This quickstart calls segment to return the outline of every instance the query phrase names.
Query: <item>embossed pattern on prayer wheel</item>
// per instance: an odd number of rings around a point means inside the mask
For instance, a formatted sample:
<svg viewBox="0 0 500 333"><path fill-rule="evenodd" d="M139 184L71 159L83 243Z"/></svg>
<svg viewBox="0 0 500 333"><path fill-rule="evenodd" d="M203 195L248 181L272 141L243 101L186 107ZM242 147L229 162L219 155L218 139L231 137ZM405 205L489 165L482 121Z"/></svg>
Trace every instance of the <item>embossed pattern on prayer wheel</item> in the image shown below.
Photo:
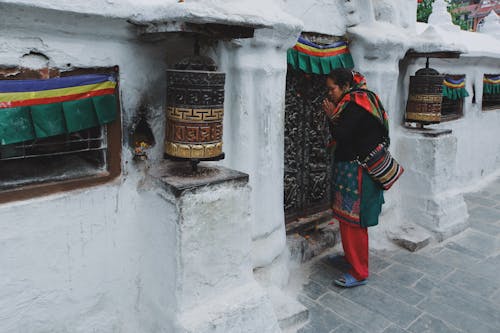
<svg viewBox="0 0 500 333"><path fill-rule="evenodd" d="M167 120L165 144L165 153L173 157L191 159L210 159L222 155L222 141L224 92L225 74L220 72L191 70L167 70L167 101L166 114Z"/></svg>
<svg viewBox="0 0 500 333"><path fill-rule="evenodd" d="M441 110L443 97L442 94L444 76L439 74L437 71L431 68L424 68L417 71L415 76L410 76L409 94L406 111L406 121L422 123L426 124L433 123L439 123L441 120Z"/></svg>

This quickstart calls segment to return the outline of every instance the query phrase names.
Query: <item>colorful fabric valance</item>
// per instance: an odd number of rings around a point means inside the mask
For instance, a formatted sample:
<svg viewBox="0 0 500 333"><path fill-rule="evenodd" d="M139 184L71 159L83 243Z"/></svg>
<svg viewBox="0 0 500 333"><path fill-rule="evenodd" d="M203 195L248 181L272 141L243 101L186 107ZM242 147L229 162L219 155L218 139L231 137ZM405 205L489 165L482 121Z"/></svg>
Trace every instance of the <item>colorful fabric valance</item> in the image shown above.
<svg viewBox="0 0 500 333"><path fill-rule="evenodd" d="M483 78L483 94L491 94L489 95L496 94L500 94L500 75L491 75L485 74Z"/></svg>
<svg viewBox="0 0 500 333"><path fill-rule="evenodd" d="M75 132L112 122L117 117L115 89L117 80L112 76L103 74L91 74L40 80L0 80L0 145L4 145L69 133Z"/></svg>
<svg viewBox="0 0 500 333"><path fill-rule="evenodd" d="M442 95L452 100L462 99L470 95L465 88L465 75L461 76L463 77L458 76L448 77L450 76L445 76L443 83Z"/></svg>
<svg viewBox="0 0 500 333"><path fill-rule="evenodd" d="M287 55L287 62L295 69L299 69L307 73L322 74L328 74L332 70L338 68L354 68L354 62L347 46L347 42L341 41L328 45L318 45L307 40L301 37L300 36L297 43L293 48L288 50Z"/></svg>

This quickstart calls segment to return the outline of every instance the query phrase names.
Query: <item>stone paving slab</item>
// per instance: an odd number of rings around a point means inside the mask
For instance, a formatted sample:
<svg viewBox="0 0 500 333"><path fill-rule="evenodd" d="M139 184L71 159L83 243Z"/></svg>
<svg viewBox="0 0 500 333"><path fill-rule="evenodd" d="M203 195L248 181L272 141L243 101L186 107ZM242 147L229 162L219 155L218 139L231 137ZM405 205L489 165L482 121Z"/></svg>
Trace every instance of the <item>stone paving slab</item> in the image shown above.
<svg viewBox="0 0 500 333"><path fill-rule="evenodd" d="M464 289L473 294L477 294L479 296L487 298L498 291L500 287L500 279L496 280L493 280L477 276L469 272L457 270L448 277L447 276L446 281L460 288Z"/></svg>
<svg viewBox="0 0 500 333"><path fill-rule="evenodd" d="M473 222L477 222L481 223L483 222L492 223L496 222L500 220L500 210L495 208L484 207L480 207L478 206L469 210L469 217L471 221L471 223Z"/></svg>
<svg viewBox="0 0 500 333"><path fill-rule="evenodd" d="M369 309L364 306L350 300L342 295L331 292L324 294L319 300L319 303L353 323L367 331L375 333L384 331L391 323L381 315Z"/></svg>
<svg viewBox="0 0 500 333"><path fill-rule="evenodd" d="M455 309L445 304L434 301L432 297L427 299L418 306L418 308L423 310L437 317L466 332L496 333L498 333L498 330L487 325L476 319L472 316L466 313L459 312Z"/></svg>
<svg viewBox="0 0 500 333"><path fill-rule="evenodd" d="M439 319L427 314L422 315L416 322L412 324L408 331L414 333L426 333L430 332L449 333L462 333L459 330L449 326L448 324Z"/></svg>
<svg viewBox="0 0 500 333"><path fill-rule="evenodd" d="M385 278L393 281L397 281L400 285L406 286L410 286L416 283L419 279L423 277L424 273L420 272L417 270L411 267L397 263L395 263L389 267L378 275L383 279Z"/></svg>
<svg viewBox="0 0 500 333"><path fill-rule="evenodd" d="M308 281L304 284L299 299L310 311L310 321L297 332L304 333L451 333L500 333L500 178L482 191L466 195L465 199L468 207L470 228L442 243L429 246L415 253L411 253L405 250L387 251L371 251L370 256L370 277L367 285L349 289L338 287L332 283L346 267L341 265L337 265L326 258L319 258L312 266Z"/></svg>
<svg viewBox="0 0 500 333"><path fill-rule="evenodd" d="M470 196L466 196L467 202L469 206L470 207L476 205L480 206L493 207L499 204L498 203L494 198L489 198L484 196L474 195L468 195Z"/></svg>
<svg viewBox="0 0 500 333"><path fill-rule="evenodd" d="M310 300L305 297L299 297L299 301L305 306L309 309L309 321L307 325L302 328L298 330L298 333L328 333L332 331L336 328L346 323L346 321L328 309L315 302Z"/></svg>
<svg viewBox="0 0 500 333"><path fill-rule="evenodd" d="M408 287L399 283L397 279L393 277L382 277L376 274L371 274L370 279L370 286L374 288L384 292L406 303L411 305L415 305L422 301L425 296L415 291L414 288Z"/></svg>
<svg viewBox="0 0 500 333"><path fill-rule="evenodd" d="M420 271L429 275L434 276L438 279L442 278L449 274L454 269L451 266L444 264L433 259L419 254L411 253L400 253L392 258L402 264Z"/></svg>
<svg viewBox="0 0 500 333"><path fill-rule="evenodd" d="M443 243L431 245L415 253L411 253L405 250L390 251L371 251L370 256L370 277L367 285L349 289L338 287L332 281L348 267L330 259L333 254L318 259L312 266L308 281L303 286L299 300L310 310L310 321L297 332L304 333L446 333L500 333L500 178L483 191L464 195L468 207L470 228Z"/></svg>
<svg viewBox="0 0 500 333"><path fill-rule="evenodd" d="M383 292L381 292L369 286L362 286L364 287L351 289L341 295L373 311L378 313L401 327L406 327L413 321L420 316L421 312L420 310L401 301Z"/></svg>

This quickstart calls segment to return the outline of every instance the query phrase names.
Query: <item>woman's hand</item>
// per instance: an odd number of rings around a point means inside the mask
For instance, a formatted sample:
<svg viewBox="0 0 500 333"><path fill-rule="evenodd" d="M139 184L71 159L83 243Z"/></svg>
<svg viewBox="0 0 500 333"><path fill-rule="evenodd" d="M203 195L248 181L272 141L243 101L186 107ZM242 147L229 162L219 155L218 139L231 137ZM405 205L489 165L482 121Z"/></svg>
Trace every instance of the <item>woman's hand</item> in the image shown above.
<svg viewBox="0 0 500 333"><path fill-rule="evenodd" d="M324 112L326 113L329 118L332 118L334 114L335 106L328 98L325 98L322 103L322 107Z"/></svg>

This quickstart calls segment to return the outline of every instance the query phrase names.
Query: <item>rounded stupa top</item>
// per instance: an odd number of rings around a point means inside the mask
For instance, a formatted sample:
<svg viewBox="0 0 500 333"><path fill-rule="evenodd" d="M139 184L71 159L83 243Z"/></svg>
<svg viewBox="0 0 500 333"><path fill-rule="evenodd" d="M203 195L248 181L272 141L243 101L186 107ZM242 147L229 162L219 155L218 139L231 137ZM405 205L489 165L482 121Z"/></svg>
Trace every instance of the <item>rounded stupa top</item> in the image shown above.
<svg viewBox="0 0 500 333"><path fill-rule="evenodd" d="M480 32L485 33L492 34L496 36L500 36L500 17L496 13L494 9L492 9L489 14L489 15L484 18L484 22L480 29Z"/></svg>
<svg viewBox="0 0 500 333"><path fill-rule="evenodd" d="M447 30L456 30L461 28L453 24L451 15L447 9L447 3L443 0L435 0L433 4L432 11L428 19L428 23L433 25L438 26Z"/></svg>

